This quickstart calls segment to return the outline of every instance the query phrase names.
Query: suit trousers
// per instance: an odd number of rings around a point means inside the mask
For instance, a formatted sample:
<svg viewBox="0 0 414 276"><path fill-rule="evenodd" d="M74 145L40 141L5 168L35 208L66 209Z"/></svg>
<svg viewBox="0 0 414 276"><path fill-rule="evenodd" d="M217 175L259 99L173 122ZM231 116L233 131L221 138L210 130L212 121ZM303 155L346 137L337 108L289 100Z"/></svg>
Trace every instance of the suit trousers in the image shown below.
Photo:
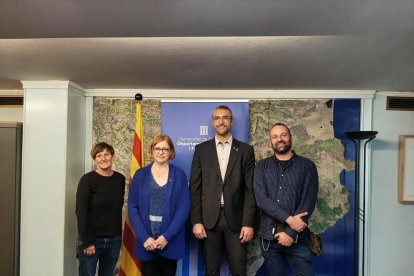
<svg viewBox="0 0 414 276"><path fill-rule="evenodd" d="M222 253L224 248L227 253L230 271L233 276L240 275L246 275L247 244L242 244L240 241L240 232L236 233L232 232L228 226L225 215L224 210L220 210L219 220L216 226L212 229L206 229L207 238L204 241L204 249L205 275L220 275L220 268L222 261Z"/></svg>
<svg viewBox="0 0 414 276"><path fill-rule="evenodd" d="M168 258L161 256L157 254L154 254L154 258L152 260L148 261L140 261L141 263L141 270L142 276L169 276L176 275L177 261L177 260L168 259Z"/></svg>

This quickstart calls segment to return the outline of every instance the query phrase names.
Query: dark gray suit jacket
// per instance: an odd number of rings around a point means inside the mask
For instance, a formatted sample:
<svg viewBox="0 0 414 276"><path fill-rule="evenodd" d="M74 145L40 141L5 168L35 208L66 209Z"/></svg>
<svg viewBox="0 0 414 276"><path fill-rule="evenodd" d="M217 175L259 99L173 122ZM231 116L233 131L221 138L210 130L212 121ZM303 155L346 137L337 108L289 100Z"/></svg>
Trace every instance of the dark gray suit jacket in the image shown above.
<svg viewBox="0 0 414 276"><path fill-rule="evenodd" d="M228 225L232 231L238 233L242 226L247 226L254 227L256 220L256 206L253 187L253 178L255 162L254 151L253 147L245 143L239 141L233 138L229 160L224 181L222 181L216 147L214 138L196 146L193 159L190 180L191 210L191 220L193 224L202 223L206 229L213 229L217 223L220 211L221 194L223 190L225 215Z"/></svg>

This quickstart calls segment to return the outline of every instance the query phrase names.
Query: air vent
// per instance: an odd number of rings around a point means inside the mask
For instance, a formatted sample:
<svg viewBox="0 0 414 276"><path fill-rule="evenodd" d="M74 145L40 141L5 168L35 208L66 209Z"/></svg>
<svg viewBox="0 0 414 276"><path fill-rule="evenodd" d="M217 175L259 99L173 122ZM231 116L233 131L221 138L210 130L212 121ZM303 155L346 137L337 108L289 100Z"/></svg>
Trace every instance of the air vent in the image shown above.
<svg viewBox="0 0 414 276"><path fill-rule="evenodd" d="M414 97L393 97L389 96L388 98L387 96L387 110L391 110L410 111L414 111Z"/></svg>
<svg viewBox="0 0 414 276"><path fill-rule="evenodd" d="M18 97L14 96L12 97L10 96L6 96L8 97L0 97L0 106L22 106L23 104L23 97Z"/></svg>

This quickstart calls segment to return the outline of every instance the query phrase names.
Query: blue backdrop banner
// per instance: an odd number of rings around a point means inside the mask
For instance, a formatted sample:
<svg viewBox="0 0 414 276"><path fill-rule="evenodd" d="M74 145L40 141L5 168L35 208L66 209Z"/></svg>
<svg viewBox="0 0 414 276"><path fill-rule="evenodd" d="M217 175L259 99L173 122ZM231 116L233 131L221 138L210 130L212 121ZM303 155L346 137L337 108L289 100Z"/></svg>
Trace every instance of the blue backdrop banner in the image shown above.
<svg viewBox="0 0 414 276"><path fill-rule="evenodd" d="M176 154L176 158L171 162L175 165L183 169L186 173L188 178L190 177L191 165L195 145L213 138L215 132L211 122L213 109L220 105L225 105L231 108L233 113L234 123L232 129L232 133L234 137L241 141L248 142L249 108L248 102L162 102L162 133L170 136L174 143ZM200 243L192 236L191 228L188 224L187 231L187 249L186 256L178 263L177 274L185 276L204 275L204 270ZM225 264L221 270L221 275L230 275Z"/></svg>

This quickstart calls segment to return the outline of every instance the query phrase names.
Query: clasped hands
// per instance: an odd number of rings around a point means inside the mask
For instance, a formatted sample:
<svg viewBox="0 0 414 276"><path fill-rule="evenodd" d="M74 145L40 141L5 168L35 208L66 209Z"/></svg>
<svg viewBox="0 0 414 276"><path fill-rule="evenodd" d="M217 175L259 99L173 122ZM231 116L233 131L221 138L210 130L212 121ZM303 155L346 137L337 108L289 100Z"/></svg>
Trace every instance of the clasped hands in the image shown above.
<svg viewBox="0 0 414 276"><path fill-rule="evenodd" d="M168 242L163 235L160 235L155 241L155 239L151 237L147 239L143 246L148 251L159 250L163 250L167 244Z"/></svg>
<svg viewBox="0 0 414 276"><path fill-rule="evenodd" d="M253 237L254 235L254 231L252 227L243 226L241 229L240 235L239 238L241 243L246 243L250 241ZM196 223L193 227L193 232L194 236L198 239L202 239L207 237L207 235L204 227L203 224L199 223Z"/></svg>
<svg viewBox="0 0 414 276"><path fill-rule="evenodd" d="M299 233L306 229L308 225L302 219L302 217L308 216L308 212L304 212L294 216L290 216L286 221L290 228ZM274 235L274 238L279 242L277 243L283 246L291 246L293 242L293 238L288 235L284 232L279 232Z"/></svg>

